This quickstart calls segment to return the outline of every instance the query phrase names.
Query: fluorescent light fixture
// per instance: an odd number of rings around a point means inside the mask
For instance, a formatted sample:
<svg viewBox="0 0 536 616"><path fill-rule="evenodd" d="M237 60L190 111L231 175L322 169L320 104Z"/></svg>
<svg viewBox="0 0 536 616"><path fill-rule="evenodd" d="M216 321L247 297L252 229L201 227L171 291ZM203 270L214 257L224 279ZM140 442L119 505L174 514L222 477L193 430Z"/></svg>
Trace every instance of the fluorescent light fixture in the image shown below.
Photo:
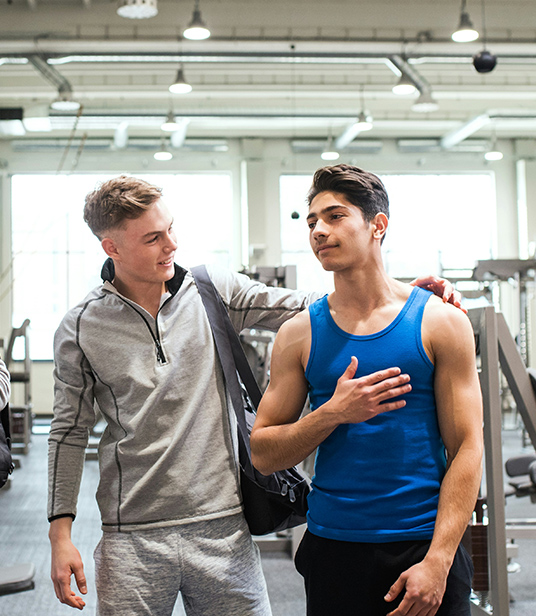
<svg viewBox="0 0 536 616"><path fill-rule="evenodd" d="M412 106L413 111L422 113L429 112L437 111L439 108L437 101L433 98L430 92L421 92L419 97Z"/></svg>
<svg viewBox="0 0 536 616"><path fill-rule="evenodd" d="M196 0L192 18L187 28L183 32L184 37L190 40L204 40L210 37L211 33L201 16L201 13L199 9L199 0Z"/></svg>
<svg viewBox="0 0 536 616"><path fill-rule="evenodd" d="M173 84L169 85L169 91L176 94L184 94L188 93L192 91L192 87L186 80L184 74L182 66L177 72L177 76Z"/></svg>
<svg viewBox="0 0 536 616"><path fill-rule="evenodd" d="M471 42L479 38L479 33L474 27L470 18L466 10L466 0L462 0L460 20L458 28L451 36L452 40L456 42Z"/></svg>
<svg viewBox="0 0 536 616"><path fill-rule="evenodd" d="M26 109L24 113L23 122L24 128L29 132L50 132L52 128L49 113L48 105L38 105Z"/></svg>
<svg viewBox="0 0 536 616"><path fill-rule="evenodd" d="M23 123L23 108L0 108L0 135L13 136L21 136L25 135L25 129Z"/></svg>
<svg viewBox="0 0 536 616"><path fill-rule="evenodd" d="M392 88L392 92L397 95L408 95L412 94L417 90L415 85L406 74L402 74L397 84Z"/></svg>
<svg viewBox="0 0 536 616"><path fill-rule="evenodd" d="M151 18L157 15L158 11L157 6L157 0L119 0L118 4L117 13L119 16L132 19L142 19Z"/></svg>
<svg viewBox="0 0 536 616"><path fill-rule="evenodd" d="M161 129L166 132L172 132L178 129L179 127L175 119L175 117L172 111L170 111L167 115L165 122L161 125Z"/></svg>

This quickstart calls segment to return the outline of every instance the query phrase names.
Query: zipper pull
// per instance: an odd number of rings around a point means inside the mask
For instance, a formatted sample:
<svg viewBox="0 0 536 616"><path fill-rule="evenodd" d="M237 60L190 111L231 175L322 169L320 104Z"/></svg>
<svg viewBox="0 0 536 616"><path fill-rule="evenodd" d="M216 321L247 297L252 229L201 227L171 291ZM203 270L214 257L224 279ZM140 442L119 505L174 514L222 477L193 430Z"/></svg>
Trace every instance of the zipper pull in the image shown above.
<svg viewBox="0 0 536 616"><path fill-rule="evenodd" d="M156 350L157 358L160 363L165 363L165 358L162 347L159 340L155 339Z"/></svg>
<svg viewBox="0 0 536 616"><path fill-rule="evenodd" d="M294 503L296 500L296 496L293 488L290 488L289 495L289 499L291 503Z"/></svg>
<svg viewBox="0 0 536 616"><path fill-rule="evenodd" d="M282 485L281 490L281 494L282 496L286 496L288 492L288 485L285 481Z"/></svg>

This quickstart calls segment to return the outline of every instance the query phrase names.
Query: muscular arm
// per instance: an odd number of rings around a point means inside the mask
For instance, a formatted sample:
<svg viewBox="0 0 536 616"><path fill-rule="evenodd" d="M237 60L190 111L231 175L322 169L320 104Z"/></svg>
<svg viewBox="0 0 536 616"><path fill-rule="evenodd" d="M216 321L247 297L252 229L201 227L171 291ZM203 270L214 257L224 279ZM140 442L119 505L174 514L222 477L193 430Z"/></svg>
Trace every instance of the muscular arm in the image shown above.
<svg viewBox="0 0 536 616"><path fill-rule="evenodd" d="M305 459L339 424L364 422L377 414L405 406L403 400L390 403L385 401L408 392L410 388L408 375L401 375L399 368L391 368L357 379L353 379L359 361L353 357L345 372L339 379L333 396L312 413L300 418L307 394L307 385L304 373L310 345L309 314L303 313L284 325L277 335L272 355L270 384L261 402L251 436L252 463L260 472L268 474L276 470L291 467Z"/></svg>
<svg viewBox="0 0 536 616"><path fill-rule="evenodd" d="M426 309L423 330L423 341L433 355L435 366L435 378L434 387L440 431L447 451L447 471L440 489L438 511L433 538L428 552L424 560L407 571L398 579L389 592L391 600L405 587L406 594L398 609L393 611L391 615L422 613L431 616L436 613L444 593L446 580L457 549L473 510L481 480L483 444L482 427L482 402L475 362L473 333L469 321L461 312L435 302ZM405 611L412 602L414 611Z"/></svg>

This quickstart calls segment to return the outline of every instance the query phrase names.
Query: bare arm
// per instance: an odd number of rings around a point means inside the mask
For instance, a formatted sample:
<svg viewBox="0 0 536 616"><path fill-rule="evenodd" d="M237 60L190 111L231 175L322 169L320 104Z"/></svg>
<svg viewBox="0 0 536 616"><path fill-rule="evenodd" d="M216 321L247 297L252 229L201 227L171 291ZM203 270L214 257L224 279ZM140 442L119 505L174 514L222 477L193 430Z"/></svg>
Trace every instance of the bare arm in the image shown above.
<svg viewBox="0 0 536 616"><path fill-rule="evenodd" d="M435 615L445 591L447 577L457 549L472 513L480 486L483 450L481 393L476 369L473 333L468 319L460 312L435 303L425 313L425 321L430 332L429 343L435 361L435 378L434 387L440 431L447 451L447 471L440 489L438 512L431 546L424 560L402 574L389 591L388 600L397 596L405 586L406 593L402 603L390 615L415 614Z"/></svg>
<svg viewBox="0 0 536 616"><path fill-rule="evenodd" d="M357 379L353 379L359 362L355 357L351 358L350 364L338 381L333 397L313 412L300 418L307 394L307 385L304 373L310 345L309 314L303 313L284 325L277 335L272 355L270 384L261 402L251 436L252 462L257 469L266 474L296 465L304 459L338 426L344 423L358 423L369 419L380 413L400 408L406 404L403 400L389 403L385 401L410 391L409 376L400 374L400 368L391 368Z"/></svg>
<svg viewBox="0 0 536 616"><path fill-rule="evenodd" d="M84 608L86 602L71 589L71 575L75 576L77 586L81 594L87 594L87 584L81 557L71 540L72 517L63 517L54 520L50 523L49 536L51 544L51 575L56 595L60 602L80 610Z"/></svg>

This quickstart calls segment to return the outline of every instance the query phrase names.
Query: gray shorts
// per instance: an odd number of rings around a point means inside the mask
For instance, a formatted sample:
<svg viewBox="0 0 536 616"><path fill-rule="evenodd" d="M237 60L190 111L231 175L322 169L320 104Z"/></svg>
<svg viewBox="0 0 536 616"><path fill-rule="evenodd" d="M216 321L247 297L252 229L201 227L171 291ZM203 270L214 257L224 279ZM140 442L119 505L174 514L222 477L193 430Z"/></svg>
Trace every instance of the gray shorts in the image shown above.
<svg viewBox="0 0 536 616"><path fill-rule="evenodd" d="M97 615L104 616L171 616L180 590L187 616L272 616L258 549L252 539L243 516L239 514L218 519L164 528L131 532L105 532L95 551L96 584L98 599Z"/></svg>

